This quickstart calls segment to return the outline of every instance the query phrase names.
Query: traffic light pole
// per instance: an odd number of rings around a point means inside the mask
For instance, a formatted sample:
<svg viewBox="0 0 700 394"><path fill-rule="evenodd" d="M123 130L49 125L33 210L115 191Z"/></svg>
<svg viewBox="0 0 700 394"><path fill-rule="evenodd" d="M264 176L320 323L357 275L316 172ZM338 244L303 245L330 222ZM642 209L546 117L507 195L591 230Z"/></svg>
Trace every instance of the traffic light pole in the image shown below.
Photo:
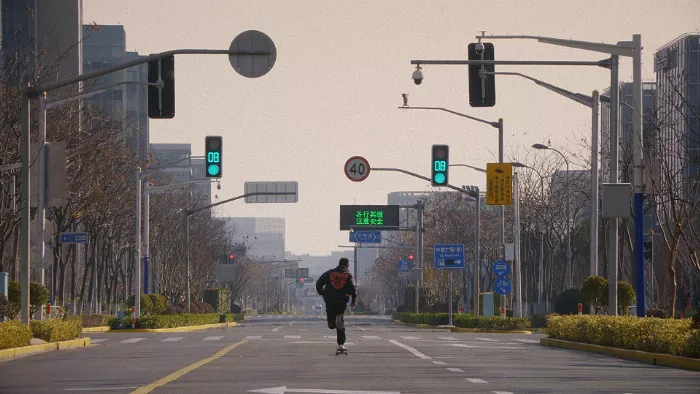
<svg viewBox="0 0 700 394"><path fill-rule="evenodd" d="M23 204L20 214L21 224L19 241L21 252L21 276L20 280L21 292L21 323L29 324L30 301L29 282L31 266L30 249L30 224L31 216L30 191L30 143L31 139L30 128L30 99L38 97L43 93L119 71L166 57L183 54L196 55L194 54L211 55L219 54L228 55L253 55L268 56L271 52L228 50L194 49L177 49L143 57L91 72L53 82L33 86L29 81L22 92L20 106L21 115L20 120L22 130L20 138L21 144L22 181L21 200ZM136 245L137 255L140 254L140 246ZM136 306L140 311L140 306L137 302ZM136 260L139 266L140 260Z"/></svg>

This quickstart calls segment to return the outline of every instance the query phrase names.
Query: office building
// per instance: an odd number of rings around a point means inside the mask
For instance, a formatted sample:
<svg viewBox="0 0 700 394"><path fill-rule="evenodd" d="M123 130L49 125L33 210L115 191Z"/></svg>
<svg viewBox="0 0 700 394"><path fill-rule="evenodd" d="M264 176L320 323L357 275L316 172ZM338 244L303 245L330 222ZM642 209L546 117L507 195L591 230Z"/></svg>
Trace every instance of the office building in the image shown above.
<svg viewBox="0 0 700 394"><path fill-rule="evenodd" d="M232 234L232 240L234 244L245 247L245 255L246 259L256 262L277 262L284 261L285 255L285 218L238 217L224 217L223 219Z"/></svg>

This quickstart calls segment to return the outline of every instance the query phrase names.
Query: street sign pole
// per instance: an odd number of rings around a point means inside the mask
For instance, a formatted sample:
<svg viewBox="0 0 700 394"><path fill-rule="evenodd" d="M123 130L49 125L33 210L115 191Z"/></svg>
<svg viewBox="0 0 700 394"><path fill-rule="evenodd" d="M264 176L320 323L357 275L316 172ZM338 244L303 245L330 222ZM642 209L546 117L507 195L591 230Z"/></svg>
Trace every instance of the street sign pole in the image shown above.
<svg viewBox="0 0 700 394"><path fill-rule="evenodd" d="M449 288L448 302L449 304L449 325L452 326L453 324L453 290L452 271L450 270L448 274Z"/></svg>

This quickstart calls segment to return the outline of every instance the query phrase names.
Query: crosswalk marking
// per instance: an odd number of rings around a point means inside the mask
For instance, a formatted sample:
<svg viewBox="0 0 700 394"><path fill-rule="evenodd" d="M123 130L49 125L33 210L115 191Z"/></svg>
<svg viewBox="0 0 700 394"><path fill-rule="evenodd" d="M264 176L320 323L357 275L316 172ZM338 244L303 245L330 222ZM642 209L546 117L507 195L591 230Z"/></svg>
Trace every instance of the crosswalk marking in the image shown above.
<svg viewBox="0 0 700 394"><path fill-rule="evenodd" d="M367 339L382 339L378 336L362 336L362 338Z"/></svg>
<svg viewBox="0 0 700 394"><path fill-rule="evenodd" d="M324 335L323 338L326 339L336 339L336 336Z"/></svg>
<svg viewBox="0 0 700 394"><path fill-rule="evenodd" d="M488 338L474 338L477 340L491 342L499 342L499 340Z"/></svg>
<svg viewBox="0 0 700 394"><path fill-rule="evenodd" d="M148 338L132 338L125 340L121 341L121 343L136 343L143 340L145 340Z"/></svg>
<svg viewBox="0 0 700 394"><path fill-rule="evenodd" d="M458 340L456 338L452 337L438 337L438 339L447 340L451 341Z"/></svg>
<svg viewBox="0 0 700 394"><path fill-rule="evenodd" d="M224 337L222 336L210 336L205 338L202 340L209 341L217 341Z"/></svg>
<svg viewBox="0 0 700 394"><path fill-rule="evenodd" d="M419 339L418 337L410 336L401 336L402 339L407 340L415 340Z"/></svg>
<svg viewBox="0 0 700 394"><path fill-rule="evenodd" d="M165 339L160 342L176 342L181 340L185 337L169 337Z"/></svg>
<svg viewBox="0 0 700 394"><path fill-rule="evenodd" d="M262 338L262 336L247 336L243 339L248 340L258 340Z"/></svg>
<svg viewBox="0 0 700 394"><path fill-rule="evenodd" d="M470 381L472 383L483 383L483 384L487 383L486 381L478 378L467 378L466 380Z"/></svg>
<svg viewBox="0 0 700 394"><path fill-rule="evenodd" d="M462 369L458 368L448 368L446 369L452 372L465 372Z"/></svg>
<svg viewBox="0 0 700 394"><path fill-rule="evenodd" d="M98 343L108 340L106 339L92 339L91 337L91 343Z"/></svg>
<svg viewBox="0 0 700 394"><path fill-rule="evenodd" d="M512 392L504 391L492 391L493 394L513 394ZM628 392L627 394L629 394Z"/></svg>
<svg viewBox="0 0 700 394"><path fill-rule="evenodd" d="M442 361L432 361L434 364L439 365L445 365L446 363Z"/></svg>
<svg viewBox="0 0 700 394"><path fill-rule="evenodd" d="M474 347L474 346L463 344L457 343L453 343L455 344L451 344L452 346L457 347L467 348L470 347Z"/></svg>
<svg viewBox="0 0 700 394"><path fill-rule="evenodd" d="M285 335L284 338L287 339L299 339L302 337L298 335Z"/></svg>
<svg viewBox="0 0 700 394"><path fill-rule="evenodd" d="M525 343L539 343L539 341L538 340L524 339L516 339L517 341Z"/></svg>

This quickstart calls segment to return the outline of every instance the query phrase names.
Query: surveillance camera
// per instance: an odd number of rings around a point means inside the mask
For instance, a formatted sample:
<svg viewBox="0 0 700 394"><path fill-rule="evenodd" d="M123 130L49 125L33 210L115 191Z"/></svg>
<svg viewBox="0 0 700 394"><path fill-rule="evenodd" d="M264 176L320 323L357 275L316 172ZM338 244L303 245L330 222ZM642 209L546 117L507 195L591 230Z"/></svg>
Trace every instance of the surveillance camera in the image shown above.
<svg viewBox="0 0 700 394"><path fill-rule="evenodd" d="M413 72L412 77L413 80L416 85L420 85L421 84L423 79L423 75L421 70L420 67L416 67L418 68Z"/></svg>
<svg viewBox="0 0 700 394"><path fill-rule="evenodd" d="M475 45L475 52L480 55L484 52L484 44L480 42L477 42Z"/></svg>

